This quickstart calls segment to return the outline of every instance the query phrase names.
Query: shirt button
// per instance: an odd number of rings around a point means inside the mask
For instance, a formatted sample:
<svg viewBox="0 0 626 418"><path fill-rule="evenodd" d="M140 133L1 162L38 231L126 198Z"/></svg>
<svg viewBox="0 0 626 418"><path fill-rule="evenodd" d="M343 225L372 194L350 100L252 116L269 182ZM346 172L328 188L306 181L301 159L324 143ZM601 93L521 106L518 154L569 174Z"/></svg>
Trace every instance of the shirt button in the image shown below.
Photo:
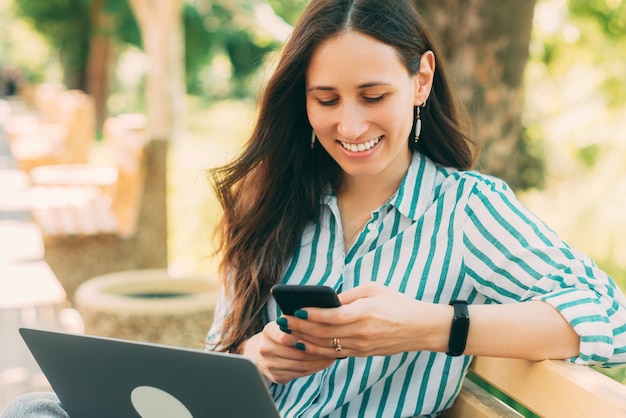
<svg viewBox="0 0 626 418"><path fill-rule="evenodd" d="M367 229L370 231L374 231L376 229L376 225L374 223L370 223L367 225Z"/></svg>

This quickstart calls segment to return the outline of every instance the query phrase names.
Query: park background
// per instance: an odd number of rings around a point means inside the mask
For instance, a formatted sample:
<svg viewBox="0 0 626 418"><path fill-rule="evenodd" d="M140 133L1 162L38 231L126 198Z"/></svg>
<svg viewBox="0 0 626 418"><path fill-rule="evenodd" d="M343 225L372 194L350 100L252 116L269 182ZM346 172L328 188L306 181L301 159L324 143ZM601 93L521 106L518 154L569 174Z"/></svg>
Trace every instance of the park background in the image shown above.
<svg viewBox="0 0 626 418"><path fill-rule="evenodd" d="M3 75L15 74L20 86L54 82L81 89L97 97L100 124L105 116L138 111L152 115L152 136L169 141L166 164L167 267L174 276L201 275L215 276L216 262L212 254L212 229L220 214L205 171L234 157L252 127L258 93L271 70L274 56L307 1L301 0L199 0L171 0L162 20L149 18L148 2L138 0L0 0L0 69ZM622 0L475 0L467 1L415 0L447 52L452 74L472 115L478 141L485 141L479 168L504 178L516 191L521 200L574 247L588 253L626 290L626 2ZM172 52L165 58L167 87L183 93L156 104L150 90L150 74L156 72L147 37L163 32L170 40ZM624 382L626 375L622 369L613 375ZM173 115L169 118L154 117L159 111Z"/></svg>

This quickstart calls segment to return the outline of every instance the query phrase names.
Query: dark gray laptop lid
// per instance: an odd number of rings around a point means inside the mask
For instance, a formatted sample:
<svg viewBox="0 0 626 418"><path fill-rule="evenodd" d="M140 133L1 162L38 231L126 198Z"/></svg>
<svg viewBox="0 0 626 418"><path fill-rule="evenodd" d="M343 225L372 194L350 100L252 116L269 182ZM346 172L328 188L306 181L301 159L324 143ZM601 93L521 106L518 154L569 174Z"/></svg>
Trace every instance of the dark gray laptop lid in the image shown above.
<svg viewBox="0 0 626 418"><path fill-rule="evenodd" d="M280 418L264 381L253 362L242 356L114 339L25 328L21 328L20 333L68 413L73 417L112 418L138 417L147 418L215 418Z"/></svg>

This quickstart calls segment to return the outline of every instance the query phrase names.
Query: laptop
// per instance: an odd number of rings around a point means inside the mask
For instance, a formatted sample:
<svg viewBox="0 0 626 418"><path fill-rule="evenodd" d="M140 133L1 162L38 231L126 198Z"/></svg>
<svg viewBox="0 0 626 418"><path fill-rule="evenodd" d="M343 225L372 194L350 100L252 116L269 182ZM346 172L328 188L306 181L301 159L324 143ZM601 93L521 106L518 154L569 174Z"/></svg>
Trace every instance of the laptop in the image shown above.
<svg viewBox="0 0 626 418"><path fill-rule="evenodd" d="M212 352L116 339L20 327L20 333L62 404L71 417L116 418L136 417L147 418L222 418L281 418L265 383L252 360L239 355Z"/></svg>

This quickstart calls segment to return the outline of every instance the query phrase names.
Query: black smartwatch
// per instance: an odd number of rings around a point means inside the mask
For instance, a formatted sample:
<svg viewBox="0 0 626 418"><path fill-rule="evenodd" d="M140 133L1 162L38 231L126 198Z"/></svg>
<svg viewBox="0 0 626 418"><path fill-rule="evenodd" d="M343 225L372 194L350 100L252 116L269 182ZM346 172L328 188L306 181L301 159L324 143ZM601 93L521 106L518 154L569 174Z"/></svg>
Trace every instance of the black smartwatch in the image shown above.
<svg viewBox="0 0 626 418"><path fill-rule="evenodd" d="M462 355L465 349L466 345L470 321L469 318L468 305L467 301L455 300L449 303L454 307L454 314L450 334L448 346L448 351L446 354L450 356L458 356Z"/></svg>

